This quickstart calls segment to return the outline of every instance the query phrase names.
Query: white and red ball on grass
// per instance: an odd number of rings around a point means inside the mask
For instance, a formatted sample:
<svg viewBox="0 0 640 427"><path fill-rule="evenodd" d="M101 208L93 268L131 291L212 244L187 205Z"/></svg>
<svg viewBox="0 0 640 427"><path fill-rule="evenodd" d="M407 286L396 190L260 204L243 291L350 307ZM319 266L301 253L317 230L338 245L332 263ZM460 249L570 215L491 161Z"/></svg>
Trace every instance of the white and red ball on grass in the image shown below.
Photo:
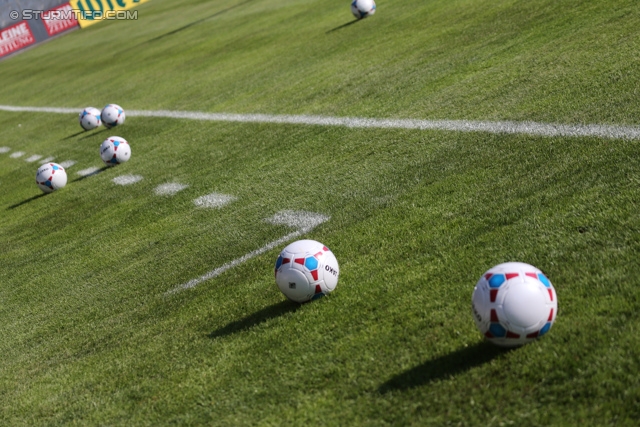
<svg viewBox="0 0 640 427"><path fill-rule="evenodd" d="M116 136L111 136L103 141L100 147L100 157L107 166L114 166L125 162L129 160L131 155L131 148L127 141L124 138Z"/></svg>
<svg viewBox="0 0 640 427"><path fill-rule="evenodd" d="M45 163L38 168L35 179L38 186L44 193L50 193L65 187L67 180L67 175L65 169L60 165L56 163Z"/></svg>
<svg viewBox="0 0 640 427"><path fill-rule="evenodd" d="M79 122L81 126L84 130L91 130L96 128L101 125L101 112L97 108L91 107L87 107L82 110L79 114Z"/></svg>
<svg viewBox="0 0 640 427"><path fill-rule="evenodd" d="M102 122L106 128L112 128L124 124L126 116L125 112L119 105L115 104L108 104L102 109L101 114L101 118Z"/></svg>
<svg viewBox="0 0 640 427"><path fill-rule="evenodd" d="M339 275L339 266L336 258L330 249L321 243L313 240L300 240L286 246L278 256L275 266L275 280L278 287L285 296L293 302L304 303L321 297L333 291L337 286Z"/></svg>
<svg viewBox="0 0 640 427"><path fill-rule="evenodd" d="M374 0L353 0L351 4L351 12L357 19L361 19L365 18L374 14L376 10L376 4Z"/></svg>
<svg viewBox="0 0 640 427"><path fill-rule="evenodd" d="M521 345L531 342L544 335L549 331L556 319L558 307L557 296L553 285L542 271L531 265L519 262L508 262L495 266L484 273L475 286L472 297L472 306L475 324L479 330L490 342L503 347L512 347Z"/></svg>

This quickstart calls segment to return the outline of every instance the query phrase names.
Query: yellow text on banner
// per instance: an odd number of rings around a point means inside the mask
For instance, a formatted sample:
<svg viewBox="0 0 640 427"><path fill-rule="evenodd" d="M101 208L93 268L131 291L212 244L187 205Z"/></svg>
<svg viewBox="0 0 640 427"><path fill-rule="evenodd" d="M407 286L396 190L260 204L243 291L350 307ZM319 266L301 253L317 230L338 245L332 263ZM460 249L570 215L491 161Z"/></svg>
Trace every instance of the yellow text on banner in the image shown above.
<svg viewBox="0 0 640 427"><path fill-rule="evenodd" d="M70 3L73 9L76 13L76 17L81 28L84 28L98 22L105 20L118 20L137 19L137 13L124 12L150 0L71 0Z"/></svg>

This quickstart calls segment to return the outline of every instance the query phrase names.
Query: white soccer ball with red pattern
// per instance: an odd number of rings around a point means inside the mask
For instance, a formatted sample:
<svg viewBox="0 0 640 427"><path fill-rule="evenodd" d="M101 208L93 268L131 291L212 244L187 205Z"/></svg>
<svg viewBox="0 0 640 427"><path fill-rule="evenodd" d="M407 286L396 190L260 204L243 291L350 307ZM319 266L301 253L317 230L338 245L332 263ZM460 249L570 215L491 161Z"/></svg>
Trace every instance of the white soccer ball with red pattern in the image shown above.
<svg viewBox="0 0 640 427"><path fill-rule="evenodd" d="M36 175L36 183L41 190L46 193L50 193L64 187L67 182L67 175L65 169L60 165L56 163L45 163L38 168Z"/></svg>
<svg viewBox="0 0 640 427"><path fill-rule="evenodd" d="M123 109L119 105L115 104L107 104L102 110L100 115L102 122L106 128L110 128L121 125L125 122L126 115Z"/></svg>
<svg viewBox="0 0 640 427"><path fill-rule="evenodd" d="M91 130L96 128L101 125L101 112L96 108L92 107L88 107L79 112L79 122L81 126L84 130Z"/></svg>
<svg viewBox="0 0 640 427"><path fill-rule="evenodd" d="M353 0L351 4L351 11L354 16L358 19L362 19L375 14L376 10L376 4L374 0Z"/></svg>
<svg viewBox="0 0 640 427"><path fill-rule="evenodd" d="M485 272L476 285L472 297L472 305L475 323L479 330L489 341L500 346L511 347L525 344L534 340L547 333L555 321L557 314L557 297L554 287L542 271L531 265L519 262L508 262L496 266Z"/></svg>
<svg viewBox="0 0 640 427"><path fill-rule="evenodd" d="M339 266L336 258L332 252L321 243L313 240L299 240L289 245L283 249L277 259L275 266L275 281L281 292L289 299L298 303L302 303L319 298L333 291L337 286L339 275Z"/></svg>
<svg viewBox="0 0 640 427"><path fill-rule="evenodd" d="M131 149L127 141L123 138L116 136L111 136L102 143L100 147L100 155L102 159L107 166L113 166L128 161L131 155Z"/></svg>

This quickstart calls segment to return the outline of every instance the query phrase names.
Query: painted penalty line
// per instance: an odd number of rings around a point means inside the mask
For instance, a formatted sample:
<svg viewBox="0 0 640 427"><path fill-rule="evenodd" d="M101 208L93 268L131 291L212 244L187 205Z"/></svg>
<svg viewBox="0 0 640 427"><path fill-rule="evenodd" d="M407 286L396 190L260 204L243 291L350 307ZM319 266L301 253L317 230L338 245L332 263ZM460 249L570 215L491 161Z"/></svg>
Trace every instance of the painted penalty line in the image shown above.
<svg viewBox="0 0 640 427"><path fill-rule="evenodd" d="M589 124L561 124L534 122L494 121L440 120L360 118L302 115L237 114L225 113L212 113L192 111L152 110L126 110L127 116L150 117L227 122L292 124L329 126L338 126L354 128L376 128L399 129L435 130L466 132L484 132L498 134L522 134L535 136L552 137L556 136L567 137L597 137L611 139L628 139L635 140L640 139L640 126L607 125ZM0 105L0 110L16 112L32 112L70 114L78 114L82 108L27 107Z"/></svg>

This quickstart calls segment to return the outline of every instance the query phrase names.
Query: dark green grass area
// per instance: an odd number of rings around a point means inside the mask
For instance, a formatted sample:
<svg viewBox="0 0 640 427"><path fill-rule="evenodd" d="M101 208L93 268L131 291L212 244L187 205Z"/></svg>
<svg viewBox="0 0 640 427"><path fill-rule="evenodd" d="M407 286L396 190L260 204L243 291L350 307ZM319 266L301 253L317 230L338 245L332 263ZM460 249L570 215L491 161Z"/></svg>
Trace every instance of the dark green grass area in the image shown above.
<svg viewBox="0 0 640 427"><path fill-rule="evenodd" d="M0 156L0 425L594 425L635 425L640 418L639 353L640 162L638 141L247 123L230 123L129 117L123 127L81 132L74 115L0 112L0 146L12 149ZM345 2L263 0L228 2L154 0L141 6L138 22L104 22L0 62L0 104L75 107L116 102L126 108L416 118L498 119L637 124L637 10L633 2L381 1L375 16L353 24ZM560 315L547 336L522 348L503 350L485 342L473 323L470 302L474 283L490 266L507 261L524 261L543 269L557 288ZM189 290L172 294L166 292L290 233L292 229L263 221L281 210L304 210L332 217L303 237L319 240L334 250L342 270L336 292L304 306L288 302L273 283L277 247ZM33 181L38 164L24 161L33 154L74 161L66 188L44 197ZM131 161L83 179L77 171L102 166L97 147L110 134L125 137L133 147ZM197 208L192 200L214 192L238 198L220 209ZM172 181L189 186L172 197L155 195L155 187ZM139 174L144 179L127 187L114 184L114 177Z"/></svg>

